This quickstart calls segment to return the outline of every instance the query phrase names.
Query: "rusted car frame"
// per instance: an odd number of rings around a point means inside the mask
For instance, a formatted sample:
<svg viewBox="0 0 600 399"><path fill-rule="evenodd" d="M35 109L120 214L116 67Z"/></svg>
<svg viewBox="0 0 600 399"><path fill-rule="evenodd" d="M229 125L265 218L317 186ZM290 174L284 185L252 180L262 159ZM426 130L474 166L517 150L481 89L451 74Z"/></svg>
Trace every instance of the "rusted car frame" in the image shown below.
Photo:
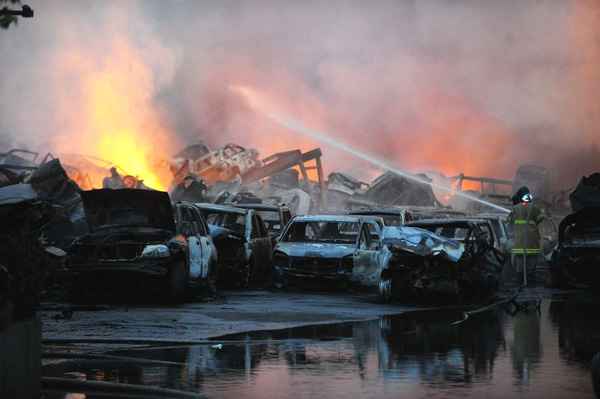
<svg viewBox="0 0 600 399"><path fill-rule="evenodd" d="M272 243L271 238L261 217L254 209L245 209L233 206L207 203L196 203L195 205L204 216L208 224L210 233L219 253L219 270L218 281L220 285L235 285L246 288L250 283L267 281L270 277L272 253Z"/></svg>
<svg viewBox="0 0 600 399"><path fill-rule="evenodd" d="M384 223L380 218L370 217L365 218L345 215L312 215L294 217L285 228L274 250L273 261L274 284L281 289L294 281L311 279L310 280L328 281L333 284L338 283L343 285L350 284L366 288L376 288L380 273L390 256L389 251L381 243L381 229Z"/></svg>
<svg viewBox="0 0 600 399"><path fill-rule="evenodd" d="M412 230L384 241L393 255L387 269L382 272L382 282L380 286L380 293L384 299L389 300L393 298L408 299L426 302L436 302L449 301L462 303L482 301L494 295L500 285L505 258L495 246L493 233L487 221L463 219L442 219L438 220L426 220L409 223L405 227Z"/></svg>
<svg viewBox="0 0 600 399"><path fill-rule="evenodd" d="M386 226L394 226L403 225L413 220L413 216L410 210L403 208L399 207L397 208L370 208L355 210L348 212L349 215L364 216L374 216L382 218Z"/></svg>
<svg viewBox="0 0 600 399"><path fill-rule="evenodd" d="M252 209L260 216L273 240L280 236L281 233L289 221L292 217L290 210L285 206L279 206L264 204L237 204L234 206L244 209Z"/></svg>
<svg viewBox="0 0 600 399"><path fill-rule="evenodd" d="M564 218L559 227L559 237L558 244L552 255L552 260L550 266L550 272L548 276L548 285L552 287L570 287L591 288L597 291L600 286L600 271L598 267L600 263L600 208L585 208Z"/></svg>
<svg viewBox="0 0 600 399"><path fill-rule="evenodd" d="M191 293L190 288L208 287L212 290L216 278L217 252L208 233L208 228L200 213L192 204L184 203L171 204L168 194L164 192L133 189L110 190L110 189L82 191L83 204L90 233L78 238L68 250L67 270L72 279L72 293L75 300L89 300L89 293L94 291L101 296L128 290L136 296L156 291L160 299L181 302Z"/></svg>

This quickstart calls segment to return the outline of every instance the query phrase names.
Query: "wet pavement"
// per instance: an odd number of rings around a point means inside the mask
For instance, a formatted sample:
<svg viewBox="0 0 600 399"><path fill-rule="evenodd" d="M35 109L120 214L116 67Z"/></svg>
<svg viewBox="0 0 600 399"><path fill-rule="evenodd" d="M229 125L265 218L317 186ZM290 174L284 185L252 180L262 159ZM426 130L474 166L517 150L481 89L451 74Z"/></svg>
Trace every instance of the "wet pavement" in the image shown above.
<svg viewBox="0 0 600 399"><path fill-rule="evenodd" d="M225 335L200 345L140 346L103 352L115 359L73 361L45 364L44 375L60 376L74 372L87 379L156 386L194 392L210 398L261 398L265 397L294 398L322 397L335 398L360 397L385 398L409 397L414 398L503 398L510 397L533 398L594 398L589 365L592 357L600 348L600 316L596 302L582 294L548 295L547 291L529 290L522 295L518 306L505 306L474 315L465 320L463 312L456 310L420 310L393 316L381 316L369 321L350 321ZM152 360L172 363L138 364L131 358ZM351 300L340 296L339 301Z"/></svg>
<svg viewBox="0 0 600 399"><path fill-rule="evenodd" d="M397 313L416 308L412 306L378 303L377 296L362 293L352 294L336 292L289 292L258 290L247 291L225 291L220 298L214 301L199 303L190 303L179 306L134 306L116 305L79 308L68 304L44 304L41 314L44 329L43 334L45 339L65 338L94 339L123 339L176 340L192 341L237 332L291 327L305 324L324 323L340 321L372 319L384 315ZM63 309L73 310L72 315L65 319Z"/></svg>

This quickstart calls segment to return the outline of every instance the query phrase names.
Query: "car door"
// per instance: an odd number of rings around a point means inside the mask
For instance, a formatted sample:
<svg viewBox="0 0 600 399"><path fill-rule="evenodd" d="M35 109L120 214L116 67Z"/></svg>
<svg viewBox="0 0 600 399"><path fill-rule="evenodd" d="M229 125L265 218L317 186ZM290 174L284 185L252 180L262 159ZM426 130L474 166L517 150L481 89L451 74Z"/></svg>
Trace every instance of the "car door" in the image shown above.
<svg viewBox="0 0 600 399"><path fill-rule="evenodd" d="M198 234L197 238L199 239L201 250L201 267L200 278L205 279L211 274L211 260L216 257L214 244L212 243L212 239L208 233L208 228L201 215L197 209L191 208L193 218L197 227Z"/></svg>
<svg viewBox="0 0 600 399"><path fill-rule="evenodd" d="M282 208L280 213L281 227L280 231L284 231L283 230L288 223L292 217L290 210L286 208Z"/></svg>
<svg viewBox="0 0 600 399"><path fill-rule="evenodd" d="M380 275L386 260L385 257L386 248L382 245L381 238L381 230L376 222L366 222L361 224L356 250L353 257L354 262L353 273L353 280L358 284L369 287L374 287L378 286Z"/></svg>
<svg viewBox="0 0 600 399"><path fill-rule="evenodd" d="M271 252L272 245L271 242L271 238L259 215L253 212L251 217L252 231L251 237L253 254L256 267L261 270L256 270L257 273L264 274L270 266Z"/></svg>
<svg viewBox="0 0 600 399"><path fill-rule="evenodd" d="M202 278L203 270L203 252L199 234L197 222L191 208L180 204L181 217L183 232L186 237L188 245L188 252L189 274L192 279Z"/></svg>
<svg viewBox="0 0 600 399"><path fill-rule="evenodd" d="M258 234L260 238L262 250L263 250L263 260L264 258L269 265L272 256L273 244L272 238L269 233L264 222L259 214L255 214L256 223L258 230Z"/></svg>

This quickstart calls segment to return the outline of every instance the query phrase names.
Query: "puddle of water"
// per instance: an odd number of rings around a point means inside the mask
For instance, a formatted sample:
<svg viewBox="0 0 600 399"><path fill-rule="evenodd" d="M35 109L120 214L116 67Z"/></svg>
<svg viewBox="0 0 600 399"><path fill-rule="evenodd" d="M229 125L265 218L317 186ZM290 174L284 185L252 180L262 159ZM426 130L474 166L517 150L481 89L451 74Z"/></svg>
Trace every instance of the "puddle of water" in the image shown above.
<svg viewBox="0 0 600 399"><path fill-rule="evenodd" d="M359 397L382 398L534 398L594 398L589 366L591 358L600 348L600 315L597 304L544 300L539 310L532 308L512 316L501 310L482 314L454 327L450 322L461 319L459 312L424 312L385 318L374 321L333 324L239 335L226 337L220 349L206 345L186 347L154 348L112 352L116 355L185 363L181 366L100 364L65 363L61 372L76 371L85 373L89 379L159 386L201 393L210 398L302 398L313 397L340 398Z"/></svg>

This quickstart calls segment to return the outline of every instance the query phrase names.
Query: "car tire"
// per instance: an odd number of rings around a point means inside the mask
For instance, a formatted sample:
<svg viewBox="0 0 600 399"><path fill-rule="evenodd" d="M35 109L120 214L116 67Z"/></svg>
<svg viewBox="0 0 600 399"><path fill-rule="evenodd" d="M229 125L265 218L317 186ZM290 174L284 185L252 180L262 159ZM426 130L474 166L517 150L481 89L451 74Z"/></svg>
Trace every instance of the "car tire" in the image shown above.
<svg viewBox="0 0 600 399"><path fill-rule="evenodd" d="M392 292L393 278L386 278L388 279L383 279L379 281L378 288L378 292L380 301L384 303L390 303L392 299Z"/></svg>
<svg viewBox="0 0 600 399"><path fill-rule="evenodd" d="M253 261L251 258L250 261L246 264L240 269L239 282L239 287L243 289L245 289L249 287L252 277L252 269Z"/></svg>
<svg viewBox="0 0 600 399"><path fill-rule="evenodd" d="M272 288L279 290L287 289L289 286L289 282L286 274L282 271L277 268L274 267L272 270L271 283Z"/></svg>
<svg viewBox="0 0 600 399"><path fill-rule="evenodd" d="M187 269L187 265L185 261L179 261L173 265L169 271L167 280L168 284L168 298L170 302L180 303L184 301L186 295L189 276L189 273Z"/></svg>
<svg viewBox="0 0 600 399"><path fill-rule="evenodd" d="M206 279L206 285L207 295L210 297L216 297L217 295L218 272L217 271L218 263L213 260L211 260L209 264L209 272Z"/></svg>

